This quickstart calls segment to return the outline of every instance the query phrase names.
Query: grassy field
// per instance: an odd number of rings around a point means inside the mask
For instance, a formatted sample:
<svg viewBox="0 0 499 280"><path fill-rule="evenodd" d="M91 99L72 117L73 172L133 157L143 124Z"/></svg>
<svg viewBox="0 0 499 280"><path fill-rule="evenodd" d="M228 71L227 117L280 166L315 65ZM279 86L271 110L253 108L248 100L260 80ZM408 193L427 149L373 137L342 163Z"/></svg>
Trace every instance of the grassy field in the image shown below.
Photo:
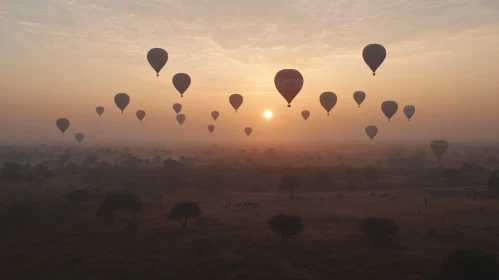
<svg viewBox="0 0 499 280"><path fill-rule="evenodd" d="M149 197L143 198L144 210L137 215L139 228L134 232L124 231L131 214L122 213L116 224L111 226L95 217L95 213L101 198L96 194L77 214L64 210L64 200L53 199L39 206L41 218L36 224L1 229L0 268L3 279L433 279L442 258L455 248L473 248L491 252L499 252L499 203L495 200L473 199L460 195L444 198L431 198L421 190L407 189L390 189L385 192L401 195L397 200L377 197L384 190L378 190L374 196L365 191L353 191L318 193L300 193L293 199L284 194L268 192L263 193L230 192L214 195L200 195L194 189L161 198L161 207L158 198ZM359 230L359 221L368 216L392 218L400 228L396 244L382 247L369 245ZM268 229L268 220L280 213L300 214L306 228L301 235L284 243ZM188 228L181 229L179 223L167 221L167 210L178 201L199 201L203 218L188 221ZM222 208L223 204L229 202L260 201L260 208L236 211L232 208ZM436 230L436 235L427 235L430 228ZM425 197L429 197L427 206L422 206Z"/></svg>

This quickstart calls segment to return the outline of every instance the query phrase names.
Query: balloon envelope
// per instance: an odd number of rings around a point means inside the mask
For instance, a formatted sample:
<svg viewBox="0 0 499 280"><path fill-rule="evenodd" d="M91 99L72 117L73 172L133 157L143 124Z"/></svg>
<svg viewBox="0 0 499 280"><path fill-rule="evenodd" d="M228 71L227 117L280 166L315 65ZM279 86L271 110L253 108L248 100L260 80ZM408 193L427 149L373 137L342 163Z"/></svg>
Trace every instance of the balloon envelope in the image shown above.
<svg viewBox="0 0 499 280"><path fill-rule="evenodd" d="M214 129L215 131L215 126L213 125L208 125L208 129L210 133L213 133Z"/></svg>
<svg viewBox="0 0 499 280"><path fill-rule="evenodd" d="M244 132L245 132L247 136L251 136L250 135L252 132L252 128L248 127L247 126L244 130Z"/></svg>
<svg viewBox="0 0 499 280"><path fill-rule="evenodd" d="M415 113L415 109L416 110L414 105L408 105L404 107L404 113L408 120L410 120Z"/></svg>
<svg viewBox="0 0 499 280"><path fill-rule="evenodd" d="M122 113L123 114L124 109L127 107L130 102L130 97L125 93L118 93L114 98L115 103Z"/></svg>
<svg viewBox="0 0 499 280"><path fill-rule="evenodd" d="M213 111L211 114L212 118L216 121L217 120L219 116L219 112L217 111Z"/></svg>
<svg viewBox="0 0 499 280"><path fill-rule="evenodd" d="M448 148L448 142L444 140L432 140L430 144L431 148L433 152L436 156L438 158L445 154Z"/></svg>
<svg viewBox="0 0 499 280"><path fill-rule="evenodd" d="M381 107L382 111L387 118L390 123L391 118L394 116L398 109L398 104L394 101L386 101L384 102L383 102Z"/></svg>
<svg viewBox="0 0 499 280"><path fill-rule="evenodd" d="M96 108L96 111L99 116L101 116L104 112L104 107L100 106Z"/></svg>
<svg viewBox="0 0 499 280"><path fill-rule="evenodd" d="M243 96L239 94L233 94L229 97L229 101L232 106L235 110L237 113L238 108L242 105L243 101Z"/></svg>
<svg viewBox="0 0 499 280"><path fill-rule="evenodd" d="M164 49L158 48L152 48L147 54L147 59L152 68L156 71L157 75L159 77L159 73L163 67L164 67L168 60L168 54Z"/></svg>
<svg viewBox="0 0 499 280"><path fill-rule="evenodd" d="M76 133L75 136L75 140L79 143L81 143L82 142L84 138L84 134L82 133Z"/></svg>
<svg viewBox="0 0 499 280"><path fill-rule="evenodd" d="M64 133L69 127L70 123L68 119L64 118L60 118L56 121L56 125L59 130L64 134Z"/></svg>
<svg viewBox="0 0 499 280"><path fill-rule="evenodd" d="M185 73L178 73L176 74L175 74L172 80L174 86L181 95L183 98L183 95L185 92L189 87L191 83L191 79L189 75Z"/></svg>
<svg viewBox="0 0 499 280"><path fill-rule="evenodd" d="M365 132L371 140L376 136L378 132L378 128L375 126L369 125L371 126L366 126L365 131Z"/></svg>
<svg viewBox="0 0 499 280"><path fill-rule="evenodd" d="M322 106L327 112L328 116L329 114L329 112L333 109L337 102L337 97L335 93L331 92L323 92L320 96L320 102Z"/></svg>
<svg viewBox="0 0 499 280"><path fill-rule="evenodd" d="M143 120L146 114L145 111L141 110L138 110L136 113L137 118L141 121Z"/></svg>
<svg viewBox="0 0 499 280"><path fill-rule="evenodd" d="M362 91L356 91L355 93L354 91L353 97L355 101L358 105L360 108L361 103L365 100L366 96L366 94Z"/></svg>
<svg viewBox="0 0 499 280"><path fill-rule="evenodd" d="M292 101L302 89L304 81L302 74L298 71L294 69L283 69L278 72L275 77L274 82L277 90L284 98L288 103L288 107L292 107L290 104Z"/></svg>
<svg viewBox="0 0 499 280"><path fill-rule="evenodd" d="M363 58L365 62L373 72L373 76L374 76L376 71L386 58L386 50L382 45L376 44L370 44L365 47L363 51Z"/></svg>
<svg viewBox="0 0 499 280"><path fill-rule="evenodd" d="M179 115L180 110L181 112L182 106L180 103L175 103L173 106L173 108L177 115L178 113Z"/></svg>
<svg viewBox="0 0 499 280"><path fill-rule="evenodd" d="M176 117L177 122L181 125L185 122L186 116L183 114L178 114Z"/></svg>
<svg viewBox="0 0 499 280"><path fill-rule="evenodd" d="M302 116L305 121L309 118L310 115L310 111L307 110L303 110L301 114Z"/></svg>

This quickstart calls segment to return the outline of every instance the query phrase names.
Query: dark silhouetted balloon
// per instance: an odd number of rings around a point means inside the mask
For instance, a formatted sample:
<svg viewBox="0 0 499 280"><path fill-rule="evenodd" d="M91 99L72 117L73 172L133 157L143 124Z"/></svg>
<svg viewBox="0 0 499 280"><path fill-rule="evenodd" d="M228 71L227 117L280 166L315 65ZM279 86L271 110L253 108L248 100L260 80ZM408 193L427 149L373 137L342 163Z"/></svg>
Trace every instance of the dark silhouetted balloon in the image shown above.
<svg viewBox="0 0 499 280"><path fill-rule="evenodd" d="M215 126L213 125L208 125L208 129L210 133L213 133L214 129L215 131Z"/></svg>
<svg viewBox="0 0 499 280"><path fill-rule="evenodd" d="M320 96L320 102L323 108L327 111L327 115L329 115L329 112L333 109L337 102L337 97L335 93L331 92L323 92Z"/></svg>
<svg viewBox="0 0 499 280"><path fill-rule="evenodd" d="M384 102L383 102L381 107L382 111L387 118L390 123L391 118L394 116L398 109L398 104L394 101L386 101Z"/></svg>
<svg viewBox="0 0 499 280"><path fill-rule="evenodd" d="M145 111L141 110L138 110L136 113L136 115L140 122L141 121L144 119L144 118L146 114Z"/></svg>
<svg viewBox="0 0 499 280"><path fill-rule="evenodd" d="M416 110L414 105L408 105L404 107L404 113L408 120L409 122L410 120L415 113L415 109Z"/></svg>
<svg viewBox="0 0 499 280"><path fill-rule="evenodd" d="M290 104L292 101L302 89L304 81L302 74L298 71L294 69L283 69L278 72L275 77L274 82L276 87L278 91L284 98L288 103L288 107L292 107Z"/></svg>
<svg viewBox="0 0 499 280"><path fill-rule="evenodd" d="M161 70L166 64L168 60L168 54L164 49L158 48L154 48L150 50L149 51L147 55L147 59L152 68L156 71L157 75L158 77Z"/></svg>
<svg viewBox="0 0 499 280"><path fill-rule="evenodd" d="M175 103L173 106L173 108L177 115L178 113L179 115L180 110L181 112L182 106L180 103Z"/></svg>
<svg viewBox="0 0 499 280"><path fill-rule="evenodd" d="M354 91L353 97L355 101L358 105L359 108L360 106L365 99L366 98L366 94L362 91L356 91L355 93Z"/></svg>
<svg viewBox="0 0 499 280"><path fill-rule="evenodd" d="M375 136L376 136L378 132L378 128L375 126L369 125L371 126L366 126L365 131L365 132L371 140L372 141Z"/></svg>
<svg viewBox="0 0 499 280"><path fill-rule="evenodd" d="M81 143L82 142L84 138L84 134L82 133L76 133L75 136L75 140L79 143Z"/></svg>
<svg viewBox="0 0 499 280"><path fill-rule="evenodd" d="M118 93L114 98L115 103L122 113L123 115L123 112L130 102L130 97L125 93Z"/></svg>
<svg viewBox="0 0 499 280"><path fill-rule="evenodd" d="M70 123L68 119L64 118L59 118L56 122L56 124L57 128L62 132L63 136L65 132L69 127Z"/></svg>
<svg viewBox="0 0 499 280"><path fill-rule="evenodd" d="M250 135L252 132L252 128L251 127L247 127L244 129L244 133L245 132L247 136L251 136Z"/></svg>
<svg viewBox="0 0 499 280"><path fill-rule="evenodd" d="M219 116L219 112L217 111L213 111L211 114L212 118L216 121L217 120Z"/></svg>
<svg viewBox="0 0 499 280"><path fill-rule="evenodd" d="M438 158L445 154L448 148L448 142L444 140L432 140L430 145L433 152L436 156Z"/></svg>
<svg viewBox="0 0 499 280"><path fill-rule="evenodd" d="M302 116L305 121L309 118L310 115L310 111L306 110L303 110L301 113Z"/></svg>
<svg viewBox="0 0 499 280"><path fill-rule="evenodd" d="M178 114L176 117L177 122L181 125L185 122L186 118L187 117L183 114Z"/></svg>
<svg viewBox="0 0 499 280"><path fill-rule="evenodd" d="M242 105L243 101L243 96L239 94L233 94L229 97L229 101L232 106L235 110L237 113L238 108Z"/></svg>
<svg viewBox="0 0 499 280"><path fill-rule="evenodd" d="M99 116L101 116L104 112L104 107L100 106L96 108L96 111Z"/></svg>
<svg viewBox="0 0 499 280"><path fill-rule="evenodd" d="M376 44L370 44L365 47L363 51L363 58L365 62L369 67L372 71L374 76L376 71L386 58L386 50L382 45Z"/></svg>
<svg viewBox="0 0 499 280"><path fill-rule="evenodd" d="M191 83L191 79L189 75L185 73L178 73L176 74L175 74L172 80L175 88L176 88L181 95L182 98L185 92L189 87Z"/></svg>

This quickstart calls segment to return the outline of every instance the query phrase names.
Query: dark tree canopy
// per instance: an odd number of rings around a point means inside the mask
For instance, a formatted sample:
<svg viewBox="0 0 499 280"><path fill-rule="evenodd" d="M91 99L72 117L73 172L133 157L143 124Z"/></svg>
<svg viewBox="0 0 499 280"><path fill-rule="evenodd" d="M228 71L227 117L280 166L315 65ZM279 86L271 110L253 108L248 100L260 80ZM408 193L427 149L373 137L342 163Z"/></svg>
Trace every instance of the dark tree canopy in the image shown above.
<svg viewBox="0 0 499 280"><path fill-rule="evenodd" d="M199 217L201 213L198 203L194 202L182 202L173 207L168 214L168 219L171 220L175 220L181 223L182 228L186 227L187 222L190 217Z"/></svg>
<svg viewBox="0 0 499 280"><path fill-rule="evenodd" d="M285 241L290 237L295 236L301 233L304 229L300 216L296 215L290 215L280 214L272 219L269 223L269 227L273 232L282 236L283 241Z"/></svg>
<svg viewBox="0 0 499 280"><path fill-rule="evenodd" d="M456 250L450 253L441 263L440 268L441 275L443 280L485 280L499 279L499 264L495 257L487 253L475 250L462 249L460 250Z"/></svg>
<svg viewBox="0 0 499 280"><path fill-rule="evenodd" d="M126 209L130 211L134 215L142 210L142 203L139 197L135 193L124 191L118 190L109 192L105 195L104 199L99 208L97 215L100 216L106 216L110 218L112 224L114 220L113 217L113 213L118 210L122 209Z"/></svg>
<svg viewBox="0 0 499 280"><path fill-rule="evenodd" d="M19 164L11 162L5 162L3 167L1 171L1 179L6 181L13 182L21 179L21 172L22 166Z"/></svg>
<svg viewBox="0 0 499 280"><path fill-rule="evenodd" d="M286 175L288 176L283 176L279 185L279 188L282 190L287 190L291 197L293 197L295 192L298 187L299 189L300 182L300 178L296 176L290 175Z"/></svg>
<svg viewBox="0 0 499 280"><path fill-rule="evenodd" d="M398 232L398 227L391 219L385 218L368 217L363 220L360 225L360 229L364 234L367 240L372 244L381 244L388 243L392 242L395 237L397 236Z"/></svg>

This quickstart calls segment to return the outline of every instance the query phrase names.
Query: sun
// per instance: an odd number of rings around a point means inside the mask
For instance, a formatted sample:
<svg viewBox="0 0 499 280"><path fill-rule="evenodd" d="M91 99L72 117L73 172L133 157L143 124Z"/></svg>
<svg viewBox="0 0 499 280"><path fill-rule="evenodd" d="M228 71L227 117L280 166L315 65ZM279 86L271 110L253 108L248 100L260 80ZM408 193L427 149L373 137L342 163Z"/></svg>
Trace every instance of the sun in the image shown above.
<svg viewBox="0 0 499 280"><path fill-rule="evenodd" d="M272 111L268 110L266 110L265 112L264 110L263 117L268 120L270 120L271 119L273 115Z"/></svg>

